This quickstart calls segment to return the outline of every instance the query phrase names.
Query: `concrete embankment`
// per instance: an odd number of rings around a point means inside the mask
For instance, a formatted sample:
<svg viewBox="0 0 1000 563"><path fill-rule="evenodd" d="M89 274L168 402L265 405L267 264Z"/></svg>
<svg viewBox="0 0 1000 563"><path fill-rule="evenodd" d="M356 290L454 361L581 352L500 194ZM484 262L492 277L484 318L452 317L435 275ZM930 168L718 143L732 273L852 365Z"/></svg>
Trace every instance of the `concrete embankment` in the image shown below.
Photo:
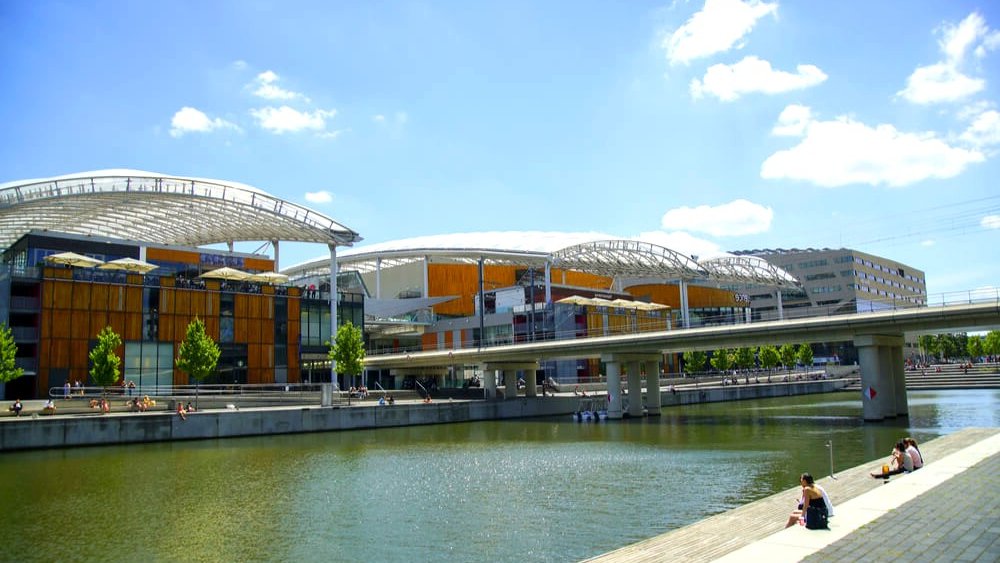
<svg viewBox="0 0 1000 563"><path fill-rule="evenodd" d="M811 530L798 526L785 529L788 516L801 492L801 487L795 487L654 537L587 560L588 563L651 563L663 561L707 562L714 561L802 561L839 540L853 536L857 545L835 548L825 558L821 552L816 561L877 561L914 560L942 561L961 560L995 561L995 550L989 550L998 536L986 524L974 535L970 515L975 521L974 511L982 512L989 522L989 508L996 506L996 490L985 486L980 474L965 479L962 473L984 460L1000 457L1000 428L968 428L924 443L919 447L928 463L924 468L911 474L892 477L891 482L871 478L868 473L882 463L881 459L839 471L836 478L826 477L816 481L827 490L835 506L828 530ZM919 497L927 497L934 509L916 513L901 509L903 504ZM886 534L873 535L860 527L875 521L884 521ZM960 499L951 490L934 488L951 480L959 481ZM968 502L970 511L948 514L948 506Z"/></svg>
<svg viewBox="0 0 1000 563"><path fill-rule="evenodd" d="M163 412L39 416L3 417L0 421L0 451L148 442L203 439L345 430L370 429L417 425L567 415L581 409L581 397L561 393L557 396L486 401L445 400L432 403L400 402L392 406L362 405L323 407L316 405L209 410L188 414L186 421L176 414ZM675 392L663 391L661 397L663 407L689 404L823 393L838 390L846 384L848 380L819 380L783 383L679 388Z"/></svg>

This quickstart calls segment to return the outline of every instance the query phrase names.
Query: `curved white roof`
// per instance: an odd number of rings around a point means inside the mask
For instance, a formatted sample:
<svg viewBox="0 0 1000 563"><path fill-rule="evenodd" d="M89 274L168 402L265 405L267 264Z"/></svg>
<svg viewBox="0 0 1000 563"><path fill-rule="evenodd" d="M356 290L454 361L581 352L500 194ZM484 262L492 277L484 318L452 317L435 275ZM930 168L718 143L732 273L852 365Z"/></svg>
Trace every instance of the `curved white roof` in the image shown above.
<svg viewBox="0 0 1000 563"><path fill-rule="evenodd" d="M163 244L198 246L235 241L290 241L348 245L361 240L359 234L322 214L302 206L273 196L257 188L236 182L170 175L127 169L110 169L39 179L0 183L0 248L5 248L31 230L50 230L73 234L99 236Z"/></svg>
<svg viewBox="0 0 1000 563"><path fill-rule="evenodd" d="M670 249L646 241L614 239L600 233L562 233L529 231L519 232L464 233L414 238L383 243L347 250L337 258L338 268L366 273L423 260L441 263L475 263L481 259L486 263L543 267L547 261L554 267L588 272L609 277L710 280L778 286L798 284L794 277L762 259L750 259L746 257L724 256L699 261ZM295 278L329 274L329 259L324 257L284 269L283 273Z"/></svg>

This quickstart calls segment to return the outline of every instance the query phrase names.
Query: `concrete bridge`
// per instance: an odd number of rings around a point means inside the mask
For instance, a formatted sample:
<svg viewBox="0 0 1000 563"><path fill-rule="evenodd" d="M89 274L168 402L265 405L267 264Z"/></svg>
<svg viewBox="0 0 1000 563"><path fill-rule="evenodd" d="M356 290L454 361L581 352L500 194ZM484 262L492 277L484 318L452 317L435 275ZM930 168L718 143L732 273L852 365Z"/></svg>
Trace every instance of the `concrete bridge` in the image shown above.
<svg viewBox="0 0 1000 563"><path fill-rule="evenodd" d="M457 349L367 356L366 368L411 371L422 369L444 369L455 364L480 365L486 373L500 370L507 389L516 389L518 371L524 372L527 397L537 394L536 368L541 360L584 358L600 358L607 366L608 393L611 398L608 410L609 418L622 418L621 376L625 374L628 393L633 397L641 396L641 373L645 370L648 413L659 412L659 364L664 354L700 350L794 343L851 340L858 349L863 391L863 417L867 422L908 415L904 373L903 334L909 332L932 332L1000 329L1000 300L989 301L856 314L608 336L536 342L490 347ZM628 415L641 416L643 407L640 401L630 401ZM495 397L495 378L485 377L486 394Z"/></svg>

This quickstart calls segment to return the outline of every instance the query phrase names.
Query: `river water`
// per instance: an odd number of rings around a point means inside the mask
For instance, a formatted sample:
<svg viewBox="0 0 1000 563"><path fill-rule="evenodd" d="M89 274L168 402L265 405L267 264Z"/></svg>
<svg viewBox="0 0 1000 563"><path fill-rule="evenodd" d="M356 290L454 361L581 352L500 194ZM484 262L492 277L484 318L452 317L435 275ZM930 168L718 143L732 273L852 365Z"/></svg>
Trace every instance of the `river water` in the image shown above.
<svg viewBox="0 0 1000 563"><path fill-rule="evenodd" d="M5 560L127 560L484 561L497 562L576 561L673 529L797 485L798 474L808 470L818 477L830 474L832 441L834 471L886 456L895 440L907 434L922 442L969 426L1000 426L1000 390L909 392L910 418L903 422L862 424L860 398L852 392L666 408L662 417L582 424L569 418L467 423L389 429L8 453L0 455L0 527Z"/></svg>

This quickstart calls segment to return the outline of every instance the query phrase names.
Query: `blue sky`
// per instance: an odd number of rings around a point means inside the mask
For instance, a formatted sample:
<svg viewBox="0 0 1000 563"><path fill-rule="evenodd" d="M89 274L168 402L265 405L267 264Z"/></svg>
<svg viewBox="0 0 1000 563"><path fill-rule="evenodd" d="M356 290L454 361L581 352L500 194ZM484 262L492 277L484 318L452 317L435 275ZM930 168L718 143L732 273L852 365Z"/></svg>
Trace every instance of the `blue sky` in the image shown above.
<svg viewBox="0 0 1000 563"><path fill-rule="evenodd" d="M892 258L925 271L930 294L1000 286L1000 8L995 1L793 1L725 0L658 2L363 2L235 1L121 2L10 0L0 3L0 113L5 139L0 152L0 182L109 168L127 168L243 182L318 210L361 233L362 245L461 232L463 240L505 249L525 231L529 241L580 233L649 240L692 255L758 248L848 247ZM326 255L323 246L285 245L281 253L281 267Z"/></svg>

